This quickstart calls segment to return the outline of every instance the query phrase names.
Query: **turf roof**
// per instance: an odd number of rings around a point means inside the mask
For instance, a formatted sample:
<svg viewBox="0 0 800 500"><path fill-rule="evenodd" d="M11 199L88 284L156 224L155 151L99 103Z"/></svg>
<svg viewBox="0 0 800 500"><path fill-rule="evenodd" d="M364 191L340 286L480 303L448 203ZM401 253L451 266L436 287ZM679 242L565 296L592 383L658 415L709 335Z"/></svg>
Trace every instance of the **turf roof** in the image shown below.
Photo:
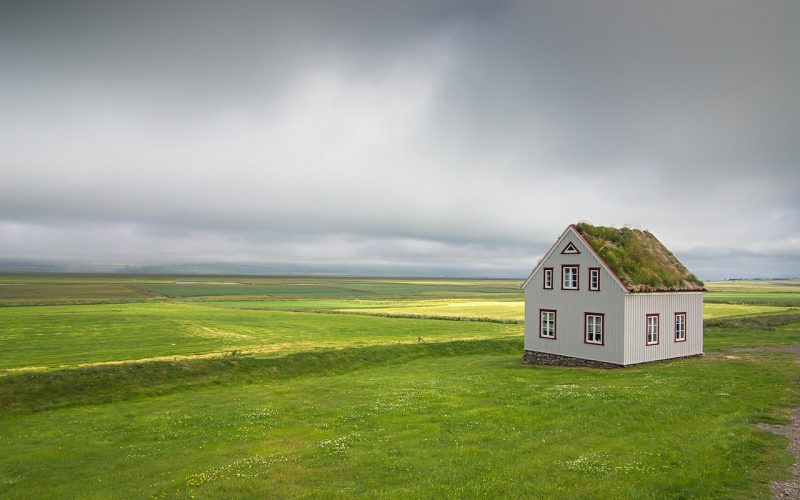
<svg viewBox="0 0 800 500"><path fill-rule="evenodd" d="M701 291L705 290L703 282L697 278L659 241L650 232L637 229L596 226L586 223L577 223L574 227L631 292Z"/></svg>

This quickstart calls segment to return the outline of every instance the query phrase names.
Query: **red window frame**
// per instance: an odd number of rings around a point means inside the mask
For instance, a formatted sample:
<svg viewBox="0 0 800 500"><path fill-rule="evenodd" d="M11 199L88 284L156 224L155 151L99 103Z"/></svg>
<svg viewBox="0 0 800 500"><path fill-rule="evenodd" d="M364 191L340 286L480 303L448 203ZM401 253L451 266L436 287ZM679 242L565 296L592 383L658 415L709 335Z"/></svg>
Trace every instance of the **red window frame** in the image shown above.
<svg viewBox="0 0 800 500"><path fill-rule="evenodd" d="M674 342L686 342L687 338L687 313L684 311L680 312L674 312ZM679 315L683 317L683 339L678 339L678 320Z"/></svg>
<svg viewBox="0 0 800 500"><path fill-rule="evenodd" d="M604 313L591 312L584 312L584 343L590 345L594 345L603 346L605 339L605 322ZM588 341L588 316L596 316L601 318L601 327L602 331L601 336L601 342L596 342Z"/></svg>
<svg viewBox="0 0 800 500"><path fill-rule="evenodd" d="M588 291L600 291L600 267L589 267L589 278ZM592 277L595 272L597 276L597 287L595 288L592 287Z"/></svg>
<svg viewBox="0 0 800 500"><path fill-rule="evenodd" d="M550 267L551 268L543 268L543 289L551 290L555 287L553 285L554 279L554 268ZM549 271L550 277L550 286L547 286L547 275Z"/></svg>
<svg viewBox="0 0 800 500"><path fill-rule="evenodd" d="M549 309L539 309L539 338L551 340L556 340L557 336L557 310ZM542 336L542 317L544 312L549 312L553 313L553 337L547 336Z"/></svg>
<svg viewBox="0 0 800 500"><path fill-rule="evenodd" d="M645 331L645 336L646 346L659 345L660 341L660 314L656 313L651 314L646 314ZM649 318L654 317L656 318L656 342L649 342L649 330L648 332L649 324Z"/></svg>
<svg viewBox="0 0 800 500"><path fill-rule="evenodd" d="M580 290L580 266L577 264L562 264L561 277L560 281L561 285L561 290L577 291ZM576 284L576 288L564 288L564 272L565 268L576 268L576 278L575 282Z"/></svg>

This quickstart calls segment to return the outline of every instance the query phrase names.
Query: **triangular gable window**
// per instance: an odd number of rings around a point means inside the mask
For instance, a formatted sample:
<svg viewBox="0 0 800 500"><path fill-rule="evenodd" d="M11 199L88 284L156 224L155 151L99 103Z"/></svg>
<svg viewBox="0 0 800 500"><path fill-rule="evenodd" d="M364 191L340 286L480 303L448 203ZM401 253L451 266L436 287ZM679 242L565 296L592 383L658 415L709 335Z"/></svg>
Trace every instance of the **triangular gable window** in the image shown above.
<svg viewBox="0 0 800 500"><path fill-rule="evenodd" d="M571 242L569 242L565 248L561 251L561 254L580 254L580 252L575 245Z"/></svg>

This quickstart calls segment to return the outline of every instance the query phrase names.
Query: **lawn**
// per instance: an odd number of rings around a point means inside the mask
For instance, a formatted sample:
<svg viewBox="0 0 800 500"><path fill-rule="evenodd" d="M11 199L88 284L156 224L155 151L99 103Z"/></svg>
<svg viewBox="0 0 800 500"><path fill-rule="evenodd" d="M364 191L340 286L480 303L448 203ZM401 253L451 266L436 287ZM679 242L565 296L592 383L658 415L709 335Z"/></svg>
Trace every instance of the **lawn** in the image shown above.
<svg viewBox="0 0 800 500"><path fill-rule="evenodd" d="M461 353L445 344L363 348L304 370L303 353L280 360L247 360L252 363L271 362L276 369L226 381L158 394L141 394L104 404L105 396L91 401L92 392L114 383L112 378L88 388L89 400L74 406L35 411L22 408L0 417L0 442L6 451L0 458L0 479L7 497L117 497L122 488L126 496L230 497L235 496L343 496L428 497L500 496L569 497L768 497L765 481L790 464L783 440L757 429L753 423L781 418L797 396L794 382L800 371L781 353L766 354L757 359L713 357L614 370L529 367L519 364L519 341L468 341ZM28 374L17 378L18 385L44 375ZM476 353L484 343L487 354Z"/></svg>
<svg viewBox="0 0 800 500"><path fill-rule="evenodd" d="M256 278L246 285L225 285L220 282L244 282L242 277L203 278L199 284L174 285L186 277L150 277L90 279L92 287L140 287L147 296L117 297L110 291L105 304L75 304L67 292L25 299L46 305L0 308L0 490L2 498L235 497L503 497L644 498L683 497L769 498L769 481L786 477L791 463L785 440L756 428L758 422L782 423L797 404L800 369L794 354L781 349L800 344L800 316L796 309L765 304L707 304L704 357L609 370L522 366L522 325L519 321L522 304L514 281L398 280L316 278L322 285L302 285L308 278ZM258 295L169 295L170 287L206 287L204 291L237 286L261 287ZM30 282L13 276L16 283L81 287L82 277L60 277L49 284L39 276ZM471 321L392 317L411 315L460 317ZM291 289L314 290L292 296Z"/></svg>

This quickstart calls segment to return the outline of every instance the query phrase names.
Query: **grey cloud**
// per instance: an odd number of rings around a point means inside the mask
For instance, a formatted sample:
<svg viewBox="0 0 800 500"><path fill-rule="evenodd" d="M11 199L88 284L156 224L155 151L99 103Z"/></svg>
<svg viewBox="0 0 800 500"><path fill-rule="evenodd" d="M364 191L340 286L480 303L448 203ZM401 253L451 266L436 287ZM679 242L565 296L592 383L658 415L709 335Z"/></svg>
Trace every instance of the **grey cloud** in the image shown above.
<svg viewBox="0 0 800 500"><path fill-rule="evenodd" d="M368 261L485 267L494 265L523 274L568 222L647 226L675 251L690 258L703 248L720 247L736 255L746 255L754 274L774 271L770 259L785 258L791 273L800 273L792 240L800 235L797 162L800 157L800 36L795 28L800 9L796 2L716 2L355 2L57 2L5 4L0 24L0 257L38 256L100 259L113 255L133 261L213 259L237 261ZM698 258L698 275L705 269L724 274L725 265Z"/></svg>

